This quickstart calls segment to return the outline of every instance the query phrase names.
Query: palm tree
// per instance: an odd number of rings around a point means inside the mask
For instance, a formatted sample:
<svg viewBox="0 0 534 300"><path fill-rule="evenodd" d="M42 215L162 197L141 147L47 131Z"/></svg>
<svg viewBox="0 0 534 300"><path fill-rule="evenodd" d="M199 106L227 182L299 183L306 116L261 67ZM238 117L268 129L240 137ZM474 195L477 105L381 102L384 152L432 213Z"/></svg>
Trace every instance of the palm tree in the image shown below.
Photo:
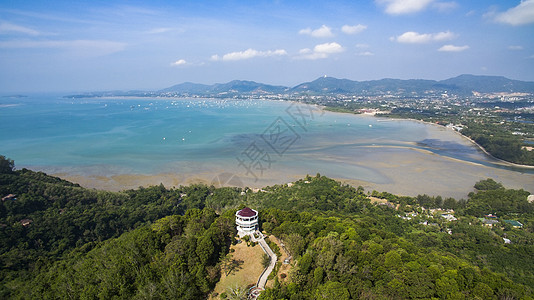
<svg viewBox="0 0 534 300"><path fill-rule="evenodd" d="M230 287L227 288L227 299L232 300L245 300L248 298L247 294L247 290L243 287L238 287L237 284L234 288Z"/></svg>

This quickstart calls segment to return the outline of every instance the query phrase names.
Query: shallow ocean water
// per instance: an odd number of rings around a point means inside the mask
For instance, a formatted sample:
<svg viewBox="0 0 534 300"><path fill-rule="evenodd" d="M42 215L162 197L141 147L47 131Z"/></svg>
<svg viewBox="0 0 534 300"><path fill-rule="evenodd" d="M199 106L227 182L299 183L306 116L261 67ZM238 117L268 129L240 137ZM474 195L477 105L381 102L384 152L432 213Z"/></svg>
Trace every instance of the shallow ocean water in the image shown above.
<svg viewBox="0 0 534 300"><path fill-rule="evenodd" d="M392 120L368 116L325 112L318 107L282 101L199 99L129 99L120 98L70 99L53 96L39 96L24 98L0 98L0 153L15 160L17 168L25 167L43 171L76 181L85 186L116 190L161 182L167 185L174 185L198 182L212 183L221 174L231 174L246 186L260 186L288 182L306 175L319 173L370 189L408 195L426 194L459 197L465 197L476 181L490 177L512 188L521 188L534 192L534 170L505 166L485 154L459 134L442 127L406 120Z"/></svg>

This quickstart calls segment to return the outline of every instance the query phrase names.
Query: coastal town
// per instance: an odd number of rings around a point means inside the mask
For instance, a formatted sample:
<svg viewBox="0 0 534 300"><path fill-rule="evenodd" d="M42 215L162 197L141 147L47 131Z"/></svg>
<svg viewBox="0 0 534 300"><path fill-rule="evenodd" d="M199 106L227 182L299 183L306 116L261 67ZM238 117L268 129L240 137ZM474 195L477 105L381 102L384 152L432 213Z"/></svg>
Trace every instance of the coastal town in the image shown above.
<svg viewBox="0 0 534 300"><path fill-rule="evenodd" d="M495 93L483 94L475 93L469 97L459 97L446 94L423 97L407 97L403 96L395 97L384 96L353 100L319 102L330 110L337 111L378 115L382 117L413 119L444 126L460 133L469 138L479 146L488 154L505 161L521 165L534 165L534 95L523 93Z"/></svg>

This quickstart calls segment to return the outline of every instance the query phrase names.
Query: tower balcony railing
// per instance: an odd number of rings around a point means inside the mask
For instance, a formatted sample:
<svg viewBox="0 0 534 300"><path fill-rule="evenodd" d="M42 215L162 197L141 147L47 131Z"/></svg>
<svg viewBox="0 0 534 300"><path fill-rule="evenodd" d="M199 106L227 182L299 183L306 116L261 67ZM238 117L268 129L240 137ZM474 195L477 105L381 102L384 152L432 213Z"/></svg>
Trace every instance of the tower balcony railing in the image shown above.
<svg viewBox="0 0 534 300"><path fill-rule="evenodd" d="M241 224L245 225L248 224L256 224L258 223L258 219L257 218L248 220L243 220L239 218L236 218L236 224Z"/></svg>

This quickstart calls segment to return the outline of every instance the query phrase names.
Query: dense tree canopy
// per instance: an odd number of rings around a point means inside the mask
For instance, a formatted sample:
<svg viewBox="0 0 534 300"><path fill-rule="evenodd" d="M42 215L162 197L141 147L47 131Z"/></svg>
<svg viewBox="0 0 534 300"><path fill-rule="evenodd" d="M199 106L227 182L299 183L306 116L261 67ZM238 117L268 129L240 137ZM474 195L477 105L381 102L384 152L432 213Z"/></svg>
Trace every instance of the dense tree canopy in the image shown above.
<svg viewBox="0 0 534 300"><path fill-rule="evenodd" d="M249 206L259 210L262 229L282 240L293 259L293 267L283 282L276 275L273 286L262 293L261 299L405 299L409 298L498 299L532 299L534 284L534 207L526 199L529 193L522 190L509 190L489 179L476 184L478 190L465 201L430 196L404 197L373 191L370 195L388 202L383 205L372 204L366 192L319 175L307 177L290 185L274 185L254 194L250 189L212 187L197 185L168 189L161 185L116 193L85 189L75 184L38 172L24 169L0 174L0 195L16 194L0 204L0 298L159 298L200 299L209 295L224 268L224 259L235 234L234 217L236 209ZM481 220L489 213L496 215L497 225L485 227ZM445 209L455 209L456 220L449 221L441 216ZM503 220L521 221L523 228L514 228Z"/></svg>
<svg viewBox="0 0 534 300"><path fill-rule="evenodd" d="M505 187L500 183L497 182L491 178L487 178L489 179L478 181L480 182L475 183L474 187L478 190L492 190L501 189Z"/></svg>

